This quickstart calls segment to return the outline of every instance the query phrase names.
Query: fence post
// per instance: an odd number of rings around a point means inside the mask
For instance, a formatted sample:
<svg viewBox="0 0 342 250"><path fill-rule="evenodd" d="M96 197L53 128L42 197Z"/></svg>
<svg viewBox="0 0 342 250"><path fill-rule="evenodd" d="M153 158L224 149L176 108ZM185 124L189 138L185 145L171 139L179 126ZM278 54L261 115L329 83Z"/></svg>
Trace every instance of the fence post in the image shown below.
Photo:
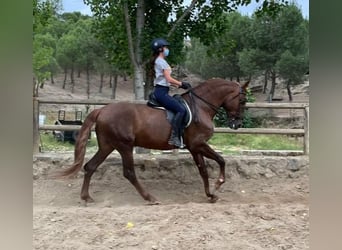
<svg viewBox="0 0 342 250"><path fill-rule="evenodd" d="M307 155L309 154L309 108L307 105L304 110L304 154Z"/></svg>
<svg viewBox="0 0 342 250"><path fill-rule="evenodd" d="M33 154L39 153L40 149L40 143L39 126L39 101L36 99L38 98L33 97Z"/></svg>

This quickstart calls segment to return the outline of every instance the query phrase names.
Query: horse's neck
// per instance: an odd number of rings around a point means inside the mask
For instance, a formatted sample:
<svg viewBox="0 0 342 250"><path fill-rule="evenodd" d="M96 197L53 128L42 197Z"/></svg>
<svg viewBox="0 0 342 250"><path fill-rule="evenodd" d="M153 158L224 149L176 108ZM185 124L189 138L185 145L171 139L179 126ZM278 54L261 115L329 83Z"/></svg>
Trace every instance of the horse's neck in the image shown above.
<svg viewBox="0 0 342 250"><path fill-rule="evenodd" d="M211 121L217 112L219 107L222 105L224 100L229 93L234 91L234 84L227 84L227 82L223 83L218 82L214 82L208 82L198 86L192 91L194 93L202 99L202 100L194 96L191 96L191 92L186 94L185 93L186 99L190 105L193 112L195 123L198 119L199 111L202 110L202 115L208 116Z"/></svg>
<svg viewBox="0 0 342 250"><path fill-rule="evenodd" d="M234 82L232 82L232 84L223 83L210 85L211 84L201 85L203 86L200 85L197 90L195 90L196 94L200 96L212 104L216 106L221 106L224 100L227 96L228 95L233 92L236 87L235 83L236 84L239 85L238 83Z"/></svg>

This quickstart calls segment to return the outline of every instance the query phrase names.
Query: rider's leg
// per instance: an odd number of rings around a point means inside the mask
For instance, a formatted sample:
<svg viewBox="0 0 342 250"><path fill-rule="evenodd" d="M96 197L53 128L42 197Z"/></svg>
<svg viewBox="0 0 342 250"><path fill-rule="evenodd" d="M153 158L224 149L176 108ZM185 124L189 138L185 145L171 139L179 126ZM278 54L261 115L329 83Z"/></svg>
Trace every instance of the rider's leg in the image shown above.
<svg viewBox="0 0 342 250"><path fill-rule="evenodd" d="M186 113L186 111L184 107L180 104L172 97L168 94L169 89L166 87L157 87L155 90L155 95L159 103L165 107L165 108L174 112L175 114L175 118L174 116L172 123L171 121L172 128L172 132L169 140L169 144L174 145L177 147L183 148L184 146L182 142L181 136L184 129L183 122L184 117Z"/></svg>
<svg viewBox="0 0 342 250"><path fill-rule="evenodd" d="M172 132L170 138L168 142L171 145L173 145L179 148L184 148L185 146L183 143L182 137L183 127L183 117L184 117L179 111L174 117L172 121Z"/></svg>

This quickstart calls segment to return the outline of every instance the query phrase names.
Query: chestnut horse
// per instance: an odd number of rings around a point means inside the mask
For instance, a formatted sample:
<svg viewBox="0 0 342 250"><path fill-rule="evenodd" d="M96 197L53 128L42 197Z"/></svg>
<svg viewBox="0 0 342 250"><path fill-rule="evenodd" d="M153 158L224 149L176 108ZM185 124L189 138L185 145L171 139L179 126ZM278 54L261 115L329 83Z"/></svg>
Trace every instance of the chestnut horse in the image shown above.
<svg viewBox="0 0 342 250"><path fill-rule="evenodd" d="M82 125L75 145L74 158L74 164L67 169L61 171L58 177L65 177L75 175L82 167L86 151L86 146L89 134L94 123L98 144L98 151L84 166L85 173L81 193L81 199L88 203L93 201L89 194L89 186L91 178L97 168L113 150L117 150L121 155L123 167L123 174L134 186L143 198L153 204L158 204L156 198L146 191L136 178L133 155L134 146L138 146L151 149L164 150L174 149L175 147L167 143L171 133L171 124L167 121L165 110L155 109L145 104L137 104L125 102L111 103L99 109L93 110L87 117ZM204 183L205 192L210 202L216 202L218 198L215 194L210 192L209 187L208 173L205 165L204 156L217 162L220 167L219 177L216 182L214 192L225 182L225 160L206 143L212 137L214 130L213 119L219 108L224 107L228 117L228 126L233 129L241 127L246 100L246 90L248 82L242 85L236 82L215 78L200 84L181 95L189 105L195 118L184 132L184 141L196 164Z"/></svg>

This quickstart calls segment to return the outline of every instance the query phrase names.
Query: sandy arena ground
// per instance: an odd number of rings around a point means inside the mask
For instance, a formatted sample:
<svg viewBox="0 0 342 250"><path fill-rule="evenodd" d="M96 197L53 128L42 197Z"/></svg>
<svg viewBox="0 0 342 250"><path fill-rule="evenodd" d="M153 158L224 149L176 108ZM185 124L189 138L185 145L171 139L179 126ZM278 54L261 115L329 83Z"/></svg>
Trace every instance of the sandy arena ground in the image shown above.
<svg viewBox="0 0 342 250"><path fill-rule="evenodd" d="M289 173L288 177L276 177L246 178L242 176L229 177L218 194L220 198L218 202L213 204L207 202L201 178L198 173L192 176L179 179L167 174L159 175L157 171L154 178L139 178L143 185L160 200L160 205L148 205L139 195L134 188L122 175L120 169L102 172L100 166L99 171L94 174L89 192L96 202L85 205L79 197L83 176L82 171L77 178L66 180L55 180L46 176L45 170L56 167L60 162L46 160L34 163L34 184L33 243L34 249L70 250L75 249L87 250L122 249L164 249L187 250L191 249L240 250L283 249L300 250L309 249L309 208L308 203L309 191L308 170L302 170L297 173ZM68 158L65 162L72 163L72 158Z"/></svg>

